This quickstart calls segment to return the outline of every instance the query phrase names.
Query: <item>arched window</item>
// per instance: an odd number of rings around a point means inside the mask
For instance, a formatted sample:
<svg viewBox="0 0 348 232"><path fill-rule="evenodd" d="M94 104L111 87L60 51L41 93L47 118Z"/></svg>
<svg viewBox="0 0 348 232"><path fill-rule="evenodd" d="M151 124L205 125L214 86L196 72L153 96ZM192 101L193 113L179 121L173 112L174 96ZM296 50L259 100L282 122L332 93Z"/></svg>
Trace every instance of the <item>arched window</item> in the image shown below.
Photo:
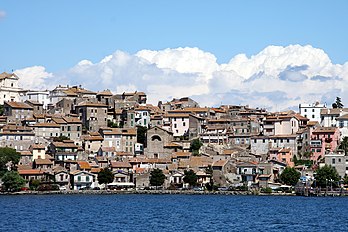
<svg viewBox="0 0 348 232"><path fill-rule="evenodd" d="M151 140L154 141L156 140L161 141L161 138L157 135L153 135L155 136L152 136Z"/></svg>

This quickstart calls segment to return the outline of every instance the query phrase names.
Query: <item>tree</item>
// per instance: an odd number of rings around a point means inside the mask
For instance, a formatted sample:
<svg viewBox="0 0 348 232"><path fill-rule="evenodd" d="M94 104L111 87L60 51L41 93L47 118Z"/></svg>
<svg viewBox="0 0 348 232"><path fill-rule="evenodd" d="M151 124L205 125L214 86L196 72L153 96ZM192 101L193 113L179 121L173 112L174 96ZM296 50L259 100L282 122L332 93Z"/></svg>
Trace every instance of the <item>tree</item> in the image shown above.
<svg viewBox="0 0 348 232"><path fill-rule="evenodd" d="M344 105L342 104L341 99L340 97L336 97L336 99L335 103L338 109L339 108L343 108Z"/></svg>
<svg viewBox="0 0 348 232"><path fill-rule="evenodd" d="M62 135L58 136L60 137L53 137L53 141L56 142L63 142L65 140L70 140L70 138L66 136Z"/></svg>
<svg viewBox="0 0 348 232"><path fill-rule="evenodd" d="M106 168L102 169L101 170L98 174L98 180L99 184L105 184L105 186L109 183L113 182L114 178L114 174L112 173L110 169Z"/></svg>
<svg viewBox="0 0 348 232"><path fill-rule="evenodd" d="M195 186L197 183L197 178L198 180L196 173L191 169L187 171L186 169L184 172L184 176L183 180L184 182L189 184L190 187Z"/></svg>
<svg viewBox="0 0 348 232"><path fill-rule="evenodd" d="M3 183L2 185L4 190L7 191L12 191L10 192L18 191L25 185L26 181L19 175L17 171L9 171L5 173L2 178Z"/></svg>
<svg viewBox="0 0 348 232"><path fill-rule="evenodd" d="M20 153L19 153L14 149L6 147L2 147L1 149L0 147L0 177L5 174L6 170L7 172L9 166L10 170L14 170L20 159Z"/></svg>
<svg viewBox="0 0 348 232"><path fill-rule="evenodd" d="M145 148L146 146L146 138L147 128L142 126L137 126L137 142L143 144L144 146Z"/></svg>
<svg viewBox="0 0 348 232"><path fill-rule="evenodd" d="M158 186L162 186L165 180L165 174L164 176L163 171L157 168L157 169L152 170L150 173L150 185L152 186L156 186L156 190Z"/></svg>
<svg viewBox="0 0 348 232"><path fill-rule="evenodd" d="M339 147L340 149L344 150L344 151L347 156L348 148L348 137L346 136L344 137L343 138Z"/></svg>
<svg viewBox="0 0 348 232"><path fill-rule="evenodd" d="M107 120L107 126L113 128L118 128L118 127L117 123L112 122L111 120Z"/></svg>
<svg viewBox="0 0 348 232"><path fill-rule="evenodd" d="M336 182L340 180L339 176L335 168L330 165L326 165L318 169L315 178L317 187L318 186L323 187L327 187L328 183L332 183L335 185Z"/></svg>
<svg viewBox="0 0 348 232"><path fill-rule="evenodd" d="M200 155L199 154L199 150L203 144L202 143L200 140L201 139L193 139L191 142L190 146L190 150L194 156Z"/></svg>
<svg viewBox="0 0 348 232"><path fill-rule="evenodd" d="M280 181L285 184L287 185L291 185L292 186L296 185L301 175L295 168L287 167L283 170L283 171L280 176Z"/></svg>

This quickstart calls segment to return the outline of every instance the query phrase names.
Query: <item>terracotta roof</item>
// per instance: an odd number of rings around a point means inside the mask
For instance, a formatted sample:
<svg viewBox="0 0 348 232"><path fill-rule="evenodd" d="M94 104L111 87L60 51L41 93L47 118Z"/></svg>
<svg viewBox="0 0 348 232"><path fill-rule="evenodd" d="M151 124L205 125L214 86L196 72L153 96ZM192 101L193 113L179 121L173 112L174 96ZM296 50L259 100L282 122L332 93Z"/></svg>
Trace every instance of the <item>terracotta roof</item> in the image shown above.
<svg viewBox="0 0 348 232"><path fill-rule="evenodd" d="M80 125L82 123L80 119L77 117L63 117L64 120L69 124L79 123Z"/></svg>
<svg viewBox="0 0 348 232"><path fill-rule="evenodd" d="M89 172L94 173L99 173L101 170L101 168L91 168L91 171Z"/></svg>
<svg viewBox="0 0 348 232"><path fill-rule="evenodd" d="M52 127L56 128L60 128L60 125L55 123L37 123L32 126L33 127L49 127L53 128Z"/></svg>
<svg viewBox="0 0 348 232"><path fill-rule="evenodd" d="M335 127L319 127L315 129L312 133L335 133L336 129L337 130L339 129Z"/></svg>
<svg viewBox="0 0 348 232"><path fill-rule="evenodd" d="M30 169L28 170L24 169L22 170L18 170L19 175L43 175L44 173L44 171L36 169Z"/></svg>
<svg viewBox="0 0 348 232"><path fill-rule="evenodd" d="M29 100L27 100L24 102L32 105L41 105L41 106L44 104L37 101Z"/></svg>
<svg viewBox="0 0 348 232"><path fill-rule="evenodd" d="M114 147L101 147L100 149L104 152L116 152L116 148Z"/></svg>
<svg viewBox="0 0 348 232"><path fill-rule="evenodd" d="M124 128L102 128L102 133L106 135L136 135L137 133L135 128L126 128L128 129Z"/></svg>
<svg viewBox="0 0 348 232"><path fill-rule="evenodd" d="M53 165L53 162L51 160L47 159L36 159L33 161L37 164L35 165Z"/></svg>
<svg viewBox="0 0 348 232"><path fill-rule="evenodd" d="M183 114L167 114L163 116L166 118L188 118L189 116L188 112L187 114L181 113Z"/></svg>
<svg viewBox="0 0 348 232"><path fill-rule="evenodd" d="M222 167L226 165L228 162L228 160L219 160L215 162L214 162L212 166L218 167Z"/></svg>
<svg viewBox="0 0 348 232"><path fill-rule="evenodd" d="M166 147L175 147L173 148L178 147L182 147L182 145L172 142L163 146Z"/></svg>
<svg viewBox="0 0 348 232"><path fill-rule="evenodd" d="M46 149L46 146L42 144L32 144L31 147L33 149Z"/></svg>
<svg viewBox="0 0 348 232"><path fill-rule="evenodd" d="M16 109L31 109L31 110L34 108L29 105L25 103L21 102L8 101L10 102L5 102L5 104L9 105L11 108Z"/></svg>
<svg viewBox="0 0 348 232"><path fill-rule="evenodd" d="M98 135L99 136L87 136L83 139L86 141L103 141L104 140L102 136Z"/></svg>
<svg viewBox="0 0 348 232"><path fill-rule="evenodd" d="M10 74L8 73L4 72L0 74L0 79L11 78L19 79L17 75L14 73Z"/></svg>
<svg viewBox="0 0 348 232"><path fill-rule="evenodd" d="M32 153L29 151L20 151L19 153L23 156L32 156Z"/></svg>
<svg viewBox="0 0 348 232"><path fill-rule="evenodd" d="M111 167L114 168L132 168L132 165L128 162L127 162L111 161Z"/></svg>
<svg viewBox="0 0 348 232"><path fill-rule="evenodd" d="M104 104L100 103L84 102L81 103L76 106L81 107L102 107L107 108L108 106Z"/></svg>
<svg viewBox="0 0 348 232"><path fill-rule="evenodd" d="M51 119L53 120L51 121L53 121L58 124L66 124L67 122L62 118L55 117Z"/></svg>
<svg viewBox="0 0 348 232"><path fill-rule="evenodd" d="M189 157L193 154L190 152L174 152L172 156L172 158L176 158L175 157L177 158L182 157Z"/></svg>
<svg viewBox="0 0 348 232"><path fill-rule="evenodd" d="M53 142L53 144L55 147L64 148L78 148L78 146L73 143L67 142L69 143L65 142Z"/></svg>
<svg viewBox="0 0 348 232"><path fill-rule="evenodd" d="M77 161L78 165L79 165L80 169L86 169L90 170L91 168L88 162L86 161Z"/></svg>
<svg viewBox="0 0 348 232"><path fill-rule="evenodd" d="M307 121L307 126L314 126L319 124L319 122L317 121L309 121L308 123Z"/></svg>

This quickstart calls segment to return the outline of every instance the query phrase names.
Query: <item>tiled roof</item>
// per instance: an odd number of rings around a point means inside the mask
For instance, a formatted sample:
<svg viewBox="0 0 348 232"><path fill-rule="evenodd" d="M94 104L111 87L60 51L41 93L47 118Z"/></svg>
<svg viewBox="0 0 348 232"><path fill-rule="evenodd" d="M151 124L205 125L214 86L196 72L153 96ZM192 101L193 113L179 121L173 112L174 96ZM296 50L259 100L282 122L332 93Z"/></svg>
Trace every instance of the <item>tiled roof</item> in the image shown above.
<svg viewBox="0 0 348 232"><path fill-rule="evenodd" d="M44 173L44 171L36 169L31 169L27 170L25 169L23 170L18 170L19 175L43 175Z"/></svg>
<svg viewBox="0 0 348 232"><path fill-rule="evenodd" d="M337 130L339 129L335 127L319 127L315 129L312 133L335 133L336 129Z"/></svg>
<svg viewBox="0 0 348 232"><path fill-rule="evenodd" d="M55 123L37 123L32 126L34 127L49 127L53 128L51 127L60 128L60 125Z"/></svg>
<svg viewBox="0 0 348 232"><path fill-rule="evenodd" d="M19 79L17 75L14 73L10 74L8 73L4 72L0 74L0 79L11 78Z"/></svg>
<svg viewBox="0 0 348 232"><path fill-rule="evenodd" d="M111 161L111 167L114 168L132 168L132 166L129 162L125 162Z"/></svg>
<svg viewBox="0 0 348 232"><path fill-rule="evenodd" d="M86 161L77 161L78 165L79 165L80 169L86 169L90 170L91 168L88 162Z"/></svg>
<svg viewBox="0 0 348 232"><path fill-rule="evenodd" d="M218 167L222 167L226 165L228 161L229 160L219 160L215 162L214 162L212 166Z"/></svg>
<svg viewBox="0 0 348 232"><path fill-rule="evenodd" d="M5 104L9 105L11 108L16 109L31 109L31 110L34 108L29 105L25 103L21 102L8 101L10 102L5 102Z"/></svg>
<svg viewBox="0 0 348 232"><path fill-rule="evenodd" d="M108 106L104 104L100 103L84 102L81 103L76 106L83 107L102 107L107 108Z"/></svg>
<svg viewBox="0 0 348 232"><path fill-rule="evenodd" d="M53 165L53 162L48 159L36 159L34 160L36 164L37 165Z"/></svg>

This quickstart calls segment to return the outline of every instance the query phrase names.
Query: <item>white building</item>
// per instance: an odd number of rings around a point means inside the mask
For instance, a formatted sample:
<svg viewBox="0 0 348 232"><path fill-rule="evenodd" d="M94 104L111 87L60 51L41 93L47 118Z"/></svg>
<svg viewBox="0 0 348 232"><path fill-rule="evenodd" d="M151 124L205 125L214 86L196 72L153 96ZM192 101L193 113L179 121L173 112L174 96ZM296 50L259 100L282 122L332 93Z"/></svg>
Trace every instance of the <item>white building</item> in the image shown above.
<svg viewBox="0 0 348 232"><path fill-rule="evenodd" d="M43 104L43 108L46 109L47 109L47 106L50 102L49 95L49 91L47 90L41 91L29 90L27 91L23 91L21 96L20 98L22 102L25 102L26 100L35 101L40 103Z"/></svg>
<svg viewBox="0 0 348 232"><path fill-rule="evenodd" d="M189 114L168 114L163 117L164 124L163 128L165 129L173 132L174 137L182 136L186 134L188 132L189 128Z"/></svg>
<svg viewBox="0 0 348 232"><path fill-rule="evenodd" d="M18 102L19 101L20 93L22 90L22 89L18 87L18 81L19 79L17 75L13 73L11 74L4 72L0 74L0 104L3 105L5 101L14 101Z"/></svg>
<svg viewBox="0 0 348 232"><path fill-rule="evenodd" d="M136 125L142 126L148 128L150 123L150 110L146 108L143 107L139 107L135 109L135 119Z"/></svg>
<svg viewBox="0 0 348 232"><path fill-rule="evenodd" d="M299 110L301 115L307 118L312 121L316 121L321 122L321 114L320 116L321 109L325 109L326 108L326 104L321 104L318 102L311 104L299 104Z"/></svg>

